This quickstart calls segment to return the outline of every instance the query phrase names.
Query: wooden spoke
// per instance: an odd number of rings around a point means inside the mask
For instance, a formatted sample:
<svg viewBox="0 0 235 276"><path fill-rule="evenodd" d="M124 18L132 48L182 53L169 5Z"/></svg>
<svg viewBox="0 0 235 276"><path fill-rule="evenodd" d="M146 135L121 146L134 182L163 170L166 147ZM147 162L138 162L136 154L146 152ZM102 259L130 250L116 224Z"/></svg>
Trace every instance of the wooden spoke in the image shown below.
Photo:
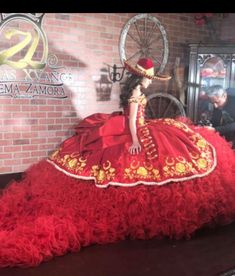
<svg viewBox="0 0 235 276"><path fill-rule="evenodd" d="M146 43L149 44L149 41L151 38L155 28L157 28L157 24L155 23L152 27L152 28L148 35L147 34L147 38Z"/></svg>
<svg viewBox="0 0 235 276"><path fill-rule="evenodd" d="M163 114L163 117L167 117L167 115L173 103L174 102L170 101L167 106Z"/></svg>
<svg viewBox="0 0 235 276"><path fill-rule="evenodd" d="M137 23L135 21L134 25L136 30L139 37L140 45L142 45L143 41L141 36L140 33Z"/></svg>
<svg viewBox="0 0 235 276"><path fill-rule="evenodd" d="M148 103L149 110L152 116L150 117L155 117L156 112L156 108L154 106L151 101L149 102Z"/></svg>
<svg viewBox="0 0 235 276"><path fill-rule="evenodd" d="M139 41L135 38L129 33L127 35L131 37L133 41L134 40L141 48L141 42Z"/></svg>
<svg viewBox="0 0 235 276"><path fill-rule="evenodd" d="M168 59L168 53L169 53L167 36L164 28L160 22L157 18L147 13L138 14L130 19L123 28L120 36L119 45L119 51L122 64L124 64L125 60L133 59L137 59L138 53L140 53L142 57L149 57L153 59L157 64L157 73L161 73L164 69Z"/></svg>
<svg viewBox="0 0 235 276"><path fill-rule="evenodd" d="M153 93L147 97L148 101L148 103L146 107L146 114L150 116L152 118L174 118L179 115L183 116L187 116L186 115L183 105L177 98L170 94L162 93Z"/></svg>
<svg viewBox="0 0 235 276"><path fill-rule="evenodd" d="M141 53L141 50L138 51L132 55L132 56L127 59L130 60L136 56L137 54Z"/></svg>

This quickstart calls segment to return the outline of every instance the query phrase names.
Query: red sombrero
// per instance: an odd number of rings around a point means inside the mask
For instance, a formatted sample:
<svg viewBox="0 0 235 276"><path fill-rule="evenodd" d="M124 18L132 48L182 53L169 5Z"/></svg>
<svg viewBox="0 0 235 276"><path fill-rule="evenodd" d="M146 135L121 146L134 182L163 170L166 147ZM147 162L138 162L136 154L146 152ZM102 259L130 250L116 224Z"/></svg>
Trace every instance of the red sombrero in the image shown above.
<svg viewBox="0 0 235 276"><path fill-rule="evenodd" d="M154 66L152 60L148 58L141 58L136 65L134 65L127 61L124 61L125 67L128 71L137 75L145 77L150 79L165 80L165 81L171 79L171 76L159 74L154 75Z"/></svg>

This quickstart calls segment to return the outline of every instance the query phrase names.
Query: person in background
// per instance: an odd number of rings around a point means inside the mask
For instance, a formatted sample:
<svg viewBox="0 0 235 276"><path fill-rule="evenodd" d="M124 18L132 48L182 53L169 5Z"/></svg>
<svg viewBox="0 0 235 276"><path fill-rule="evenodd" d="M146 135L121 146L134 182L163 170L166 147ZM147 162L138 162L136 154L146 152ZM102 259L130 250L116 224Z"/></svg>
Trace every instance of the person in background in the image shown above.
<svg viewBox="0 0 235 276"><path fill-rule="evenodd" d="M223 136L226 140L231 142L234 149L235 147L235 96L230 93L224 89L221 85L213 85L208 88L207 93L210 103L212 103L214 108L212 114L211 122L214 129L219 132L221 136Z"/></svg>

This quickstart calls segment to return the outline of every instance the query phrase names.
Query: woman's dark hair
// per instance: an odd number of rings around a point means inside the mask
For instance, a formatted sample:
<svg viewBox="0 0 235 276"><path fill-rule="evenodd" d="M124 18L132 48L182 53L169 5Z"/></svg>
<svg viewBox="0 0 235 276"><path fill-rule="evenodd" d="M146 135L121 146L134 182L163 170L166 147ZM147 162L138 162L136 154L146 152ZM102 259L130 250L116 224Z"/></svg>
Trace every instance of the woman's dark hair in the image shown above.
<svg viewBox="0 0 235 276"><path fill-rule="evenodd" d="M136 85L140 85L143 78L142 76L138 76L138 75L131 74L126 80L124 85L122 89L121 88L120 101L120 107L124 108L125 107L128 105L128 99L131 97L133 89L134 89L138 86Z"/></svg>

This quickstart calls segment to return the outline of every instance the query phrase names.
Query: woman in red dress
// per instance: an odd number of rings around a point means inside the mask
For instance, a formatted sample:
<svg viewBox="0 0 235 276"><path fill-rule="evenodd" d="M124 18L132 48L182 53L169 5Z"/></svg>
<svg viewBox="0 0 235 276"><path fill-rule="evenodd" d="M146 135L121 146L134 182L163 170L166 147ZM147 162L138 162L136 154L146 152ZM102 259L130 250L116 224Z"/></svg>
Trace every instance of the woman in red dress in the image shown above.
<svg viewBox="0 0 235 276"><path fill-rule="evenodd" d="M75 136L66 140L49 158L48 161L61 171L73 177L81 179L94 180L96 186L104 188L110 185L125 186L134 186L138 184L153 185L162 185L174 181L174 182L191 179L207 175L214 170L216 163L216 155L214 147L208 142L198 133L182 122L171 119L145 120L144 113L145 115L146 98L142 90L147 88L151 83L153 78L157 79L166 80L170 77L158 76L154 76L153 65L152 60L144 58L139 60L136 68L126 63L127 68L135 74L130 77L126 84L121 95L121 104L124 109L124 114L114 113L110 115L101 113L92 115L85 119L77 127Z"/></svg>
<svg viewBox="0 0 235 276"><path fill-rule="evenodd" d="M144 113L146 98L143 92L151 83L152 79L167 80L167 76L154 75L152 60L144 58L139 60L135 67L126 62L126 68L133 74L128 78L121 94L121 104L124 109L124 113L116 112L110 114L96 113L86 118L77 125L75 135L67 139L46 159L28 169L20 182L13 182L4 189L0 198L0 266L34 266L55 256L78 251L81 247L96 243L107 243L125 239L149 239L153 237L188 238L199 228L229 223L235 219L235 154L230 145L217 133L202 127L198 127L181 119L176 120L168 118L145 120Z"/></svg>

